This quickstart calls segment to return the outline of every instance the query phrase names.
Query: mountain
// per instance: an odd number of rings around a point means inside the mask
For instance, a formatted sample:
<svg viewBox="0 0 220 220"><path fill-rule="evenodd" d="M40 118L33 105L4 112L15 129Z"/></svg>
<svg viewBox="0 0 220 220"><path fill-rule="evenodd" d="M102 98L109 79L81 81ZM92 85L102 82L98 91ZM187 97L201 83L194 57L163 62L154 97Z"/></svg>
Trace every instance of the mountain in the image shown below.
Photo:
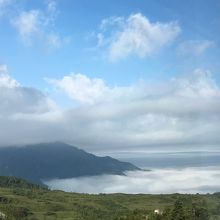
<svg viewBox="0 0 220 220"><path fill-rule="evenodd" d="M124 171L129 170L138 170L139 168L129 163L119 161L110 157L99 157L67 144L59 142L53 143L46 143L31 145L20 147L0 147L0 175L5 176L15 176L20 177L38 184L42 184L41 179L64 178L70 178L75 177L96 175L105 174L116 174L123 175Z"/></svg>

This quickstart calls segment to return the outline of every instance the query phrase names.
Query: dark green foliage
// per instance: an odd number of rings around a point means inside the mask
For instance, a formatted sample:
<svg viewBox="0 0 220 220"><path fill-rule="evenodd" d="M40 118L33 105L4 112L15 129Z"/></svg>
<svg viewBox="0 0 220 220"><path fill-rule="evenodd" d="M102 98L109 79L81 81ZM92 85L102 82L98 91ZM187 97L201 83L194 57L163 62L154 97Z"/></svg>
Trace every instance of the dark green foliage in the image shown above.
<svg viewBox="0 0 220 220"><path fill-rule="evenodd" d="M129 170L137 170L140 169L131 164L125 162L121 162L110 157L98 157L94 155L67 144L56 142L57 143L40 144L32 145L24 147L12 147L0 148L0 175L7 176L7 175L21 177L35 183L42 184L41 179L63 178L67 178L83 176L106 174L117 174L122 175L124 171Z"/></svg>
<svg viewBox="0 0 220 220"><path fill-rule="evenodd" d="M182 201L178 200L177 200L174 205L174 208L172 212L171 220L183 220L187 219L185 217L183 206L183 205Z"/></svg>
<svg viewBox="0 0 220 220"><path fill-rule="evenodd" d="M15 177L1 176L0 177L0 187L17 188L23 188L28 189L37 188L41 188L41 186L34 184L31 183L23 179ZM1 201L1 196L0 198L0 203Z"/></svg>
<svg viewBox="0 0 220 220"><path fill-rule="evenodd" d="M32 212L28 209L27 208L13 205L10 205L3 208L4 213L6 216L6 220L18 220L27 219L28 216L32 215Z"/></svg>
<svg viewBox="0 0 220 220"><path fill-rule="evenodd" d="M202 203L204 203L204 200L195 201L197 202L192 204L192 200L184 198L180 198L182 199L177 199L173 206L164 208L162 211L160 209L160 213L156 213L152 211L141 210L135 211L129 214L116 218L118 220L146 220L144 219L151 220L209 220L209 214L207 208L202 206Z"/></svg>
<svg viewBox="0 0 220 220"><path fill-rule="evenodd" d="M194 216L195 218L193 219L198 220L208 220L209 218L209 214L207 209L203 207L196 207L194 210Z"/></svg>
<svg viewBox="0 0 220 220"><path fill-rule="evenodd" d="M8 198L3 196L0 196L0 204L7 204L11 202L11 199Z"/></svg>

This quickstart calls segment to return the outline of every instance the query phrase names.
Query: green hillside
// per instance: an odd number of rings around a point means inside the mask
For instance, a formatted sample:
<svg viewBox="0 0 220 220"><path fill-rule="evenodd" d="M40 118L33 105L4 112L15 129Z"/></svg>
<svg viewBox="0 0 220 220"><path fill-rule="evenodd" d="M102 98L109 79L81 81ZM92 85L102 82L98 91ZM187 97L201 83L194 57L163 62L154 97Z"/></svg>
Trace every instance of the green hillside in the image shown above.
<svg viewBox="0 0 220 220"><path fill-rule="evenodd" d="M107 194L94 195L71 193L67 193L60 191L51 191L43 188L35 187L25 187L25 185L17 186L13 184L13 188L10 184L0 188L0 213L6 214L8 220L18 220L22 219L37 220L53 220L57 219L72 220L140 220L146 219L146 215L149 220L153 219L170 220L208 220L220 220L220 193L203 195L182 195L178 194L168 195L145 195L141 194L137 195L115 194L105 195ZM153 214L155 209L160 209L158 210L164 214L158 215Z"/></svg>

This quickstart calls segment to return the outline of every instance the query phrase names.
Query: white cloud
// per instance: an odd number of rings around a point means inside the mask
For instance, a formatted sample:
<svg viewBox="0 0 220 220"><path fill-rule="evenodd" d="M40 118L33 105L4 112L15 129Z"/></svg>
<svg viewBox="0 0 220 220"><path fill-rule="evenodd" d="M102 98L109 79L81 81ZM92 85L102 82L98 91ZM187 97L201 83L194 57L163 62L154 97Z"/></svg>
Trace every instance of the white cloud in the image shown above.
<svg viewBox="0 0 220 220"><path fill-rule="evenodd" d="M211 97L220 97L220 92L218 87L216 83L213 79L210 71L205 71L200 69L196 69L192 75L187 78L178 79L174 79L174 83L175 81L180 87L181 88L177 91L178 95L179 95L187 97L195 97L193 98L200 97L208 98Z"/></svg>
<svg viewBox="0 0 220 220"><path fill-rule="evenodd" d="M88 103L93 104L99 102L110 102L123 99L127 101L134 99L141 99L149 95L156 95L150 93L156 93L163 98L163 94L167 95L167 97L175 99L179 96L183 98L212 97L220 97L219 89L210 71L200 69L196 69L192 74L182 77L170 79L169 86L163 88L163 93L154 90L159 89L156 84L153 90L153 86L148 85L141 81L136 84L126 87L114 86L112 87L107 85L102 79L98 78L92 79L85 75L79 73L75 74L74 73L65 76L61 79L46 79L48 82L68 95L72 99L84 103ZM166 94L171 92L172 94Z"/></svg>
<svg viewBox="0 0 220 220"><path fill-rule="evenodd" d="M66 191L70 192L91 193L95 194L102 193L147 193L147 194L151 193L155 194L162 193L166 194L171 193L211 193L216 192L220 190L219 184L220 178L220 174L219 167L201 168L172 169L162 169L160 170L156 169L149 172L145 171L127 172L126 176L110 175L106 175L90 177L86 177L67 179L60 179L45 181L46 184L53 189L57 189Z"/></svg>
<svg viewBox="0 0 220 220"><path fill-rule="evenodd" d="M59 90L63 92L71 99L80 103L89 104L93 104L102 103L103 101L107 103L115 101L120 99L131 98L135 97L136 98L139 92L139 88L141 85L137 85L125 87L121 87L117 86L111 87L107 85L103 79L99 78L94 78L92 79L87 76L80 73L72 73L65 76L61 79L46 79L47 82L54 86Z"/></svg>
<svg viewBox="0 0 220 220"><path fill-rule="evenodd" d="M208 40L188 40L183 42L179 45L178 50L179 54L184 55L192 55L196 56L204 54L207 50L214 46L216 44L212 41Z"/></svg>
<svg viewBox="0 0 220 220"><path fill-rule="evenodd" d="M21 11L16 17L11 20L12 25L15 27L19 34L24 44L29 45L33 44L35 42L40 41L46 47L49 49L55 48L59 48L59 47L67 42L65 38L63 38L58 34L50 30L54 29L55 23L56 18L58 14L56 2L54 1L47 1L47 6L46 10L42 10L34 9L27 11Z"/></svg>
<svg viewBox="0 0 220 220"><path fill-rule="evenodd" d="M107 46L110 60L115 61L125 58L130 55L134 54L140 57L144 57L153 54L159 50L173 41L177 36L181 30L177 22L161 23L163 22L150 22L148 18L143 15L139 13L137 14L131 14L128 18L120 17L115 17L103 20L101 24L101 30L102 32L97 35L99 41L98 46L103 45Z"/></svg>
<svg viewBox="0 0 220 220"><path fill-rule="evenodd" d="M47 80L54 85L58 88L62 90L72 99L77 100L83 103L94 103L94 100L96 100L100 98L108 89L105 85L104 81L101 79L91 79L84 75L80 74L70 74L69 76L65 76L60 80Z"/></svg>
<svg viewBox="0 0 220 220"><path fill-rule="evenodd" d="M0 67L0 89L3 88L14 88L19 86L19 83L14 79L8 75L9 70L8 69L7 65L3 64L1 64Z"/></svg>
<svg viewBox="0 0 220 220"><path fill-rule="evenodd" d="M30 38L41 32L41 25L43 25L41 18L40 11L36 10L31 10L29 11L23 11L15 20L14 18L13 24L16 28L18 31L24 42L26 42L30 43Z"/></svg>

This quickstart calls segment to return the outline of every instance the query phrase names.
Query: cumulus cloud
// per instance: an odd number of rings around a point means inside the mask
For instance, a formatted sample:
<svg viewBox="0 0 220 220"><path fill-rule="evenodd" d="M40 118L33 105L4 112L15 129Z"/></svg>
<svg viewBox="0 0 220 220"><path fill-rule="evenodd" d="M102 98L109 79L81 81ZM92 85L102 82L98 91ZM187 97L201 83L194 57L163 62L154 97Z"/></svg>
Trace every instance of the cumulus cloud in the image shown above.
<svg viewBox="0 0 220 220"><path fill-rule="evenodd" d="M53 180L45 181L46 184L53 189L57 189L66 191L70 192L91 193L95 194L102 193L146 193L150 194L171 193L211 193L216 192L220 190L219 184L220 178L220 174L219 167L211 167L207 168L197 168L173 169L164 169L149 171L145 171L127 172L126 176L110 175L106 175L91 177L86 177L67 179L57 179Z"/></svg>
<svg viewBox="0 0 220 220"><path fill-rule="evenodd" d="M48 111L54 107L55 109L55 103L54 105L52 100L51 100L42 93L34 88L30 88L21 86L18 82L9 75L8 74L8 69L6 65L1 65L0 68L0 98L1 102L0 111L1 116L10 114L15 113L13 114L26 113L43 113Z"/></svg>
<svg viewBox="0 0 220 220"><path fill-rule="evenodd" d="M77 100L83 103L94 103L94 101L100 98L105 92L108 89L102 79L91 79L86 76L82 74L78 73L79 74L71 74L67 76L65 76L60 80L56 80L46 79L48 82L54 85L58 88L62 90L72 99Z"/></svg>
<svg viewBox="0 0 220 220"><path fill-rule="evenodd" d="M5 65L0 65L0 88L4 89L9 88L14 88L19 86L19 83L14 79L8 75L8 67Z"/></svg>
<svg viewBox="0 0 220 220"><path fill-rule="evenodd" d="M110 60L115 61L126 58L128 56L133 54L139 57L144 57L153 54L173 41L177 37L181 30L177 22L161 23L163 22L152 22L146 17L140 13L135 14L131 14L128 18L122 17L113 17L108 19L104 19L101 24L101 32L97 34L98 42L98 46L103 46L107 47L108 52Z"/></svg>
<svg viewBox="0 0 220 220"><path fill-rule="evenodd" d="M0 145L8 144L13 144L11 136L15 137L16 143L26 140L27 143L33 143L41 141L53 141L57 140L67 142L93 152L105 151L138 150L151 150L152 148L162 150L169 146L175 146L176 150L183 147L191 149L193 145L197 148L206 145L214 145L218 146L220 142L219 134L220 130L220 90L210 72L199 69L188 75L172 79L159 85L150 85L145 82L141 81L127 87L115 86L110 86L101 79L95 78L94 79L82 74L71 74L59 79L48 79L51 85L60 90L69 97L73 103L79 103L70 108L62 109L55 104L53 100L40 91L33 88L28 88L21 85L14 79L7 74L1 75L0 82L1 88L0 99L1 103L0 112L1 124ZM0 66L3 72L7 71L6 66ZM26 125L31 129L27 131Z"/></svg>
<svg viewBox="0 0 220 220"><path fill-rule="evenodd" d="M30 45L34 42L39 41L45 44L46 47L50 49L51 48L58 48L63 44L67 42L67 38L63 38L58 34L51 30L54 29L55 23L56 18L58 14L56 2L54 1L47 1L46 8L45 10L35 9L20 11L18 15L15 18L11 19L11 24L14 26L22 40L24 44L29 45Z"/></svg>
<svg viewBox="0 0 220 220"><path fill-rule="evenodd" d="M132 98L133 96L137 96L136 92L138 92L133 91L137 89L136 84L135 86L123 87L116 86L112 87L108 86L103 79L99 78L94 78L92 79L85 75L80 73L72 73L70 74L65 76L61 79L50 79L46 78L46 81L57 89L63 92L71 99L80 103L81 104L94 104L101 103L104 101L108 103L121 98Z"/></svg>
<svg viewBox="0 0 220 220"><path fill-rule="evenodd" d="M72 99L79 102L84 103L92 104L97 103L109 103L113 102L117 103L117 101L121 102L123 98L123 105L125 101L132 102L144 100L143 102L153 105L153 109L155 109L154 102L157 106L161 108L160 104L163 100L170 101L182 101L189 101L194 98L204 98L203 101L211 101L212 98L217 98L220 96L220 92L218 87L210 71L199 69L197 69L192 72L194 73L181 77L173 78L168 82L158 85L156 84L152 85L148 84L143 81L138 82L130 86L125 87L119 86L110 86L105 83L101 78L90 78L87 76L79 73L75 74L74 73L65 76L61 79L46 79L48 82L68 95ZM164 110L169 107L164 106Z"/></svg>
<svg viewBox="0 0 220 220"><path fill-rule="evenodd" d="M183 42L178 46L178 50L179 54L184 55L191 55L198 56L203 54L209 49L215 45L216 44L212 41L208 40L188 40Z"/></svg>

